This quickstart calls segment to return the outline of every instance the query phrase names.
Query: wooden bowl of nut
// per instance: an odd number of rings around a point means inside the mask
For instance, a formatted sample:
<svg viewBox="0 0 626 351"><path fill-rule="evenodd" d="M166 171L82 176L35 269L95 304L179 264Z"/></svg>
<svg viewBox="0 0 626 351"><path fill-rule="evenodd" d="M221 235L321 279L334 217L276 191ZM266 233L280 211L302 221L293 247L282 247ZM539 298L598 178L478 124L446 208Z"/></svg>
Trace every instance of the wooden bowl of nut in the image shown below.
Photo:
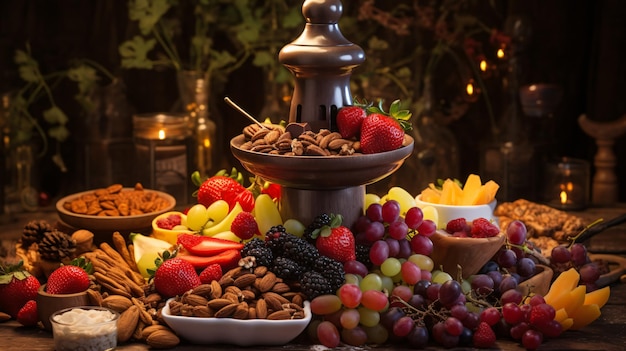
<svg viewBox="0 0 626 351"><path fill-rule="evenodd" d="M110 234L116 230L122 233L139 232L150 229L152 220L157 216L173 209L177 201L169 194L155 190L145 189L139 184L132 188L126 188L119 184L115 184L108 187L86 191L69 195L60 199L56 204L56 209L62 226L66 226L70 229L86 229L96 233L105 233Z"/></svg>

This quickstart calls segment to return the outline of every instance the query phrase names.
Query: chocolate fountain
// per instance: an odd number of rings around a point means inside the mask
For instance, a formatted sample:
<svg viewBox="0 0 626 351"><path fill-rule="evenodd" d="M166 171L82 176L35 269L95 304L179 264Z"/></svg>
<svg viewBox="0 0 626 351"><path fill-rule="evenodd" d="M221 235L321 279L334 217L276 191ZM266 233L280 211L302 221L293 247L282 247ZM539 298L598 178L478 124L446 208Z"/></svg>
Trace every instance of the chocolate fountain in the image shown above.
<svg viewBox="0 0 626 351"><path fill-rule="evenodd" d="M344 218L344 225L351 226L363 212L366 185L382 179L397 170L413 151L413 140L406 135L404 145L396 150L375 154L356 154L348 156L288 156L263 153L241 149L246 137L239 135L231 140L231 152L248 171L266 180L282 186L279 209L283 219L295 218L308 225L320 213L341 213ZM305 0L302 9L306 24L302 34L291 43L283 47L279 54L279 61L292 72L295 78L295 86L291 103L289 118L289 123L306 123L315 133L324 128L336 132L336 114L341 107L352 104L353 98L350 89L350 77L353 69L365 60L364 51L343 36L337 24L343 10L340 0Z"/></svg>

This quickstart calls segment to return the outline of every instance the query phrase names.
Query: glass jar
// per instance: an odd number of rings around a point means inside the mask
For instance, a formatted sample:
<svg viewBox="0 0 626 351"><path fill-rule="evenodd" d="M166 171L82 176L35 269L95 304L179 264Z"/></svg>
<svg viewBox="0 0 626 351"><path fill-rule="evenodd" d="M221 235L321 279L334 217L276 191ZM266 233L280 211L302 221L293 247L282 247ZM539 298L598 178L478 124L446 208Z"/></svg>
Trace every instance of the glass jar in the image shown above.
<svg viewBox="0 0 626 351"><path fill-rule="evenodd" d="M189 117L184 114L160 113L138 114L133 116L133 125L137 175L136 179L148 188L165 192L176 198L177 202L186 204L188 202L190 181L189 172L189 156L190 140Z"/></svg>

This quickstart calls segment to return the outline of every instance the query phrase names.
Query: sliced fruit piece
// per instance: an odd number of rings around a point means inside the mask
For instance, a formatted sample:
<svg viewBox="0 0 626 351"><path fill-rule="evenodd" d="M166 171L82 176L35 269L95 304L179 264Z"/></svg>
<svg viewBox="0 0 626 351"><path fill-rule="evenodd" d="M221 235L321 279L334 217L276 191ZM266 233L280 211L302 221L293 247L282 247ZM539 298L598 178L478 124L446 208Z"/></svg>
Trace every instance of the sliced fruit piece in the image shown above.
<svg viewBox="0 0 626 351"><path fill-rule="evenodd" d="M265 234L272 226L281 225L283 224L283 220L277 206L269 195L265 194L260 194L256 199L253 213L257 222L261 236L264 238Z"/></svg>
<svg viewBox="0 0 626 351"><path fill-rule="evenodd" d="M150 236L146 236L139 233L131 233L129 236L130 241L133 243L134 253L135 260L138 261L144 254L149 253L160 253L167 250L171 248L172 244L167 241L155 238Z"/></svg>
<svg viewBox="0 0 626 351"><path fill-rule="evenodd" d="M171 211L162 214L154 218L152 222L152 236L161 240L166 241L175 245L178 234L186 232L189 232L187 225L187 217L184 213L176 211Z"/></svg>
<svg viewBox="0 0 626 351"><path fill-rule="evenodd" d="M423 219L425 220L427 219L432 220L436 225L437 223L437 228L445 228L445 224L442 225L439 221L439 217L437 209L433 206L427 205L422 208L423 215Z"/></svg>
<svg viewBox="0 0 626 351"><path fill-rule="evenodd" d="M223 271L226 271L237 266L238 262L241 258L240 250L231 249L233 250L227 250L215 255L211 256L202 256L192 255L183 251L182 251L176 256L190 263L197 269L203 269L212 264L218 264L222 267Z"/></svg>
<svg viewBox="0 0 626 351"><path fill-rule="evenodd" d="M151 276L149 270L155 271L157 267L155 260L160 257L158 252L147 252L140 257L137 261L137 267L140 273L144 278L149 279Z"/></svg>
<svg viewBox="0 0 626 351"><path fill-rule="evenodd" d="M450 179L446 179L443 184L441 196L439 204L453 205L457 205L463 195L463 192L458 183Z"/></svg>
<svg viewBox="0 0 626 351"><path fill-rule="evenodd" d="M211 236L221 232L228 231L230 230L232 223L236 217L243 209L239 203L235 203L234 207L232 209L229 213L223 220L216 224L208 228L202 229L202 234L206 236Z"/></svg>
<svg viewBox="0 0 626 351"><path fill-rule="evenodd" d="M583 284L573 289L569 292L560 296L559 298L552 302L552 306L557 310L563 307L569 316L572 316L577 309L583 304L585 298L585 294L586 288Z"/></svg>
<svg viewBox="0 0 626 351"><path fill-rule="evenodd" d="M586 294L585 299L583 304L586 305L596 304L600 309L604 306L608 300L610 296L610 288L611 287L607 286L600 289L595 290Z"/></svg>
<svg viewBox="0 0 626 351"><path fill-rule="evenodd" d="M241 242L241 239L235 235L236 234L231 231L223 231L225 232L218 233L210 237L226 240L229 240L235 242ZM246 242L245 240L242 242Z"/></svg>
<svg viewBox="0 0 626 351"><path fill-rule="evenodd" d="M243 248L243 244L234 241L211 237L187 234L181 234L178 238L178 244L182 245L186 251L193 255L202 256L210 256L218 254L228 250L240 250Z"/></svg>
<svg viewBox="0 0 626 351"><path fill-rule="evenodd" d="M569 317L565 309L563 308L562 308L555 311L555 315L554 320L558 321L557 322L561 323L564 321L569 318Z"/></svg>
<svg viewBox="0 0 626 351"><path fill-rule="evenodd" d="M552 305L563 295L568 293L575 288L578 284L580 277L578 271L574 268L570 268L570 269L559 274L550 287L548 293L544 296L544 300L549 304Z"/></svg>
<svg viewBox="0 0 626 351"><path fill-rule="evenodd" d="M478 197L481 191L482 186L481 177L475 174L470 174L464 184L463 189L463 193L462 198L459 205L473 205L477 204Z"/></svg>
<svg viewBox="0 0 626 351"><path fill-rule="evenodd" d="M599 306L595 304L589 305L583 305L578 308L571 317L572 317L573 321L573 325L571 327L572 330L579 330L584 327L596 320L601 314Z"/></svg>
<svg viewBox="0 0 626 351"><path fill-rule="evenodd" d="M574 323L574 319L572 318L567 318L561 322L560 323L563 329L563 331L569 330L573 325Z"/></svg>
<svg viewBox="0 0 626 351"><path fill-rule="evenodd" d="M481 190L478 195L474 204L475 205L487 204L493 201L499 188L499 186L494 180L490 180L484 184L481 188Z"/></svg>

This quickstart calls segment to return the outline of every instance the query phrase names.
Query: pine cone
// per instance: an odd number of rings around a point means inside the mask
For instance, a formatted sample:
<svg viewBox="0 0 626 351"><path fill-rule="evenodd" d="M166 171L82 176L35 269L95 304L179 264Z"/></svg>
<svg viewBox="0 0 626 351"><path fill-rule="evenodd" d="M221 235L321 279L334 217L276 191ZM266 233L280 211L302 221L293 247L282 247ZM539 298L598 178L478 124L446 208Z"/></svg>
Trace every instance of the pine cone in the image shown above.
<svg viewBox="0 0 626 351"><path fill-rule="evenodd" d="M43 238L38 245L39 246L38 250L41 258L52 261L61 261L67 258L70 258L72 254L76 249L76 244L70 235L56 229L52 229L44 234Z"/></svg>
<svg viewBox="0 0 626 351"><path fill-rule="evenodd" d="M51 231L53 228L47 221L43 220L32 220L25 225L21 239L23 249L28 249L32 244L38 242L43 238L45 233Z"/></svg>

